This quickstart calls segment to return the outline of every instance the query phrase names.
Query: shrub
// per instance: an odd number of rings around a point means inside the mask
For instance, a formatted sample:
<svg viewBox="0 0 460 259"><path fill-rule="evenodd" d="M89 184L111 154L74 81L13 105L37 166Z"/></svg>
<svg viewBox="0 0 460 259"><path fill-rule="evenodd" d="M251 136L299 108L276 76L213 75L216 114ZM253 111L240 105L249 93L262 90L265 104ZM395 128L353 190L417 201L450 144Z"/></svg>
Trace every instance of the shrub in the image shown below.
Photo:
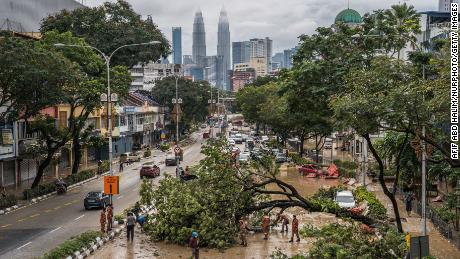
<svg viewBox="0 0 460 259"><path fill-rule="evenodd" d="M74 174L67 176L64 180L67 184L69 186L76 183L86 180L95 176L95 171L93 170L83 170L85 171L81 171L76 174Z"/></svg>
<svg viewBox="0 0 460 259"><path fill-rule="evenodd" d="M358 202L362 202L366 201L368 205L369 209L369 215L374 218L378 219L382 219L386 218L386 209L382 203L377 199L374 193L368 191L363 187L358 187L354 192L356 198Z"/></svg>
<svg viewBox="0 0 460 259"><path fill-rule="evenodd" d="M151 156L151 150L150 149L146 149L144 152L144 157L146 158Z"/></svg>
<svg viewBox="0 0 460 259"><path fill-rule="evenodd" d="M109 171L110 167L110 165L109 161L105 160L101 162L103 163L101 165L100 169L101 167L101 172L103 173Z"/></svg>
<svg viewBox="0 0 460 259"><path fill-rule="evenodd" d="M91 241L95 241L96 238L101 236L101 233L98 231L87 231L80 235L71 238L55 248L45 254L41 259L54 259L65 258L70 255L73 255L74 252L80 250L84 247L88 246Z"/></svg>
<svg viewBox="0 0 460 259"><path fill-rule="evenodd" d="M13 195L8 195L4 197L0 197L0 209L4 209L15 205L17 204L17 200L15 196Z"/></svg>
<svg viewBox="0 0 460 259"><path fill-rule="evenodd" d="M55 185L54 183L44 183L46 184L41 184L36 187L32 189L25 189L23 192L23 196L25 200L30 199L44 195L48 194L55 191L56 190ZM68 176L63 179L66 183L69 186L82 181L86 180L95 176L95 171L93 170L85 170L83 171L76 173L78 174L73 174Z"/></svg>
<svg viewBox="0 0 460 259"><path fill-rule="evenodd" d="M55 185L54 183L47 183L43 184L40 184L34 188L30 189L25 189L23 192L23 196L25 200L30 199L44 195L55 191L56 190Z"/></svg>
<svg viewBox="0 0 460 259"><path fill-rule="evenodd" d="M406 254L407 248L405 243L404 234L399 233L393 228L383 228L380 230L382 238L376 238L362 231L359 223L349 222L352 224L340 224L336 223L325 225L320 229L315 227L309 226L303 228L299 231L303 237L314 237L316 240L311 248L307 257L291 257L294 258L323 258L327 259L340 258L402 258ZM278 254L278 258L286 258Z"/></svg>
<svg viewBox="0 0 460 259"><path fill-rule="evenodd" d="M159 145L159 149L164 152L168 150L169 150L170 146L168 143L162 143Z"/></svg>

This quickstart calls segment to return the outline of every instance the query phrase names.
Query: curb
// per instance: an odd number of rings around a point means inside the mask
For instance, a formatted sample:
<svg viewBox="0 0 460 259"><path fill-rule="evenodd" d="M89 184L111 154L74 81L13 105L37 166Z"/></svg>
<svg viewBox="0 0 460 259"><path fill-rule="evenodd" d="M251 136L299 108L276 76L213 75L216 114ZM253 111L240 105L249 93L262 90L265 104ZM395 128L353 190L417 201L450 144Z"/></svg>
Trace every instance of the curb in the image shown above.
<svg viewBox="0 0 460 259"><path fill-rule="evenodd" d="M121 234L122 230L125 228L125 224L118 225L117 221L114 222L114 227L118 227L113 229L110 233L108 233L106 237L98 237L93 241L92 241L83 248L80 250L73 252L73 256L69 256L64 259L79 259L88 257L91 253L95 253L97 250L101 248L110 241L114 239L117 235ZM153 205L147 206L143 205L140 210L144 213L150 214L154 212L154 207Z"/></svg>

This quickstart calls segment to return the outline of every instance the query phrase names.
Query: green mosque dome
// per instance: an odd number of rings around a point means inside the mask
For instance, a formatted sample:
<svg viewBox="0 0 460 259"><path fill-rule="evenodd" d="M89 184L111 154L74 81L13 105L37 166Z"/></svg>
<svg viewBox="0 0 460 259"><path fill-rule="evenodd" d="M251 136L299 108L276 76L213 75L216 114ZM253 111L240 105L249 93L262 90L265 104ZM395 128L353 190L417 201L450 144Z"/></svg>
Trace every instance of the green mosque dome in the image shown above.
<svg viewBox="0 0 460 259"><path fill-rule="evenodd" d="M335 23L342 22L347 24L352 23L356 23L354 24L361 23L362 23L362 18L360 14L356 11L348 8L342 11L337 15L335 19Z"/></svg>

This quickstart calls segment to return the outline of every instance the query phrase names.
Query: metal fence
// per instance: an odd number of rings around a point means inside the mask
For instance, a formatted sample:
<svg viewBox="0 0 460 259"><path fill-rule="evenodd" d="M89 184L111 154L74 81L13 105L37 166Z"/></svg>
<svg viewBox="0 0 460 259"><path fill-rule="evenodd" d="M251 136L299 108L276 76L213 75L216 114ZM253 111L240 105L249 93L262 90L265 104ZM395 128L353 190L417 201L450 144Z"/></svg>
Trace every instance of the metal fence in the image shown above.
<svg viewBox="0 0 460 259"><path fill-rule="evenodd" d="M456 248L460 250L460 233L456 230L452 224L441 219L435 210L428 204L426 206L426 217L431 220L436 229L446 238L452 243L456 246ZM418 215L422 216L422 203L418 200L414 200L415 207L415 211ZM404 200L405 194L399 187L396 191L396 195L399 199Z"/></svg>
<svg viewBox="0 0 460 259"><path fill-rule="evenodd" d="M452 224L441 219L438 214L431 206L427 204L426 207L426 217L431 220L436 229L446 238L460 250L460 239L459 232L455 230L454 226ZM415 212L421 216L422 214L422 202L417 200L415 203Z"/></svg>

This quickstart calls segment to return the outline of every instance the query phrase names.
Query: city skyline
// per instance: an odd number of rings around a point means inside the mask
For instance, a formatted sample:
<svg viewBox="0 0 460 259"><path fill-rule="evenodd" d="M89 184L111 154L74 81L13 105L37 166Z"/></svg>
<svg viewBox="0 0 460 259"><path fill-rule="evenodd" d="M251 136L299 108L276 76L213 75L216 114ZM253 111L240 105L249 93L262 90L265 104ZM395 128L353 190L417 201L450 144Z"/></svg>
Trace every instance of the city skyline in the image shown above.
<svg viewBox="0 0 460 259"><path fill-rule="evenodd" d="M192 54L192 23L196 10L201 9L204 17L205 29L208 36L206 40L206 46L217 46L217 35L220 10L224 5L231 20L232 42L243 41L253 38L259 38L270 37L273 41L273 53L281 52L285 49L290 49L298 43L298 37L302 34L312 34L318 26L330 26L334 21L335 15L347 7L347 0L326 2L319 0L289 0L282 2L271 0L252 2L241 0L226 1L222 0L178 0L172 3L156 0L128 0L135 10L145 17L150 14L155 22L171 42L171 27L182 27L183 55ZM350 7L356 10L361 14L374 10L386 8L401 1L395 0L369 1L365 0L350 0ZM438 0L421 1L417 0L411 0L405 2L412 5L419 11L438 10ZM86 5L93 6L101 4L105 0L87 0ZM207 55L216 55L217 51L215 47L207 49Z"/></svg>

